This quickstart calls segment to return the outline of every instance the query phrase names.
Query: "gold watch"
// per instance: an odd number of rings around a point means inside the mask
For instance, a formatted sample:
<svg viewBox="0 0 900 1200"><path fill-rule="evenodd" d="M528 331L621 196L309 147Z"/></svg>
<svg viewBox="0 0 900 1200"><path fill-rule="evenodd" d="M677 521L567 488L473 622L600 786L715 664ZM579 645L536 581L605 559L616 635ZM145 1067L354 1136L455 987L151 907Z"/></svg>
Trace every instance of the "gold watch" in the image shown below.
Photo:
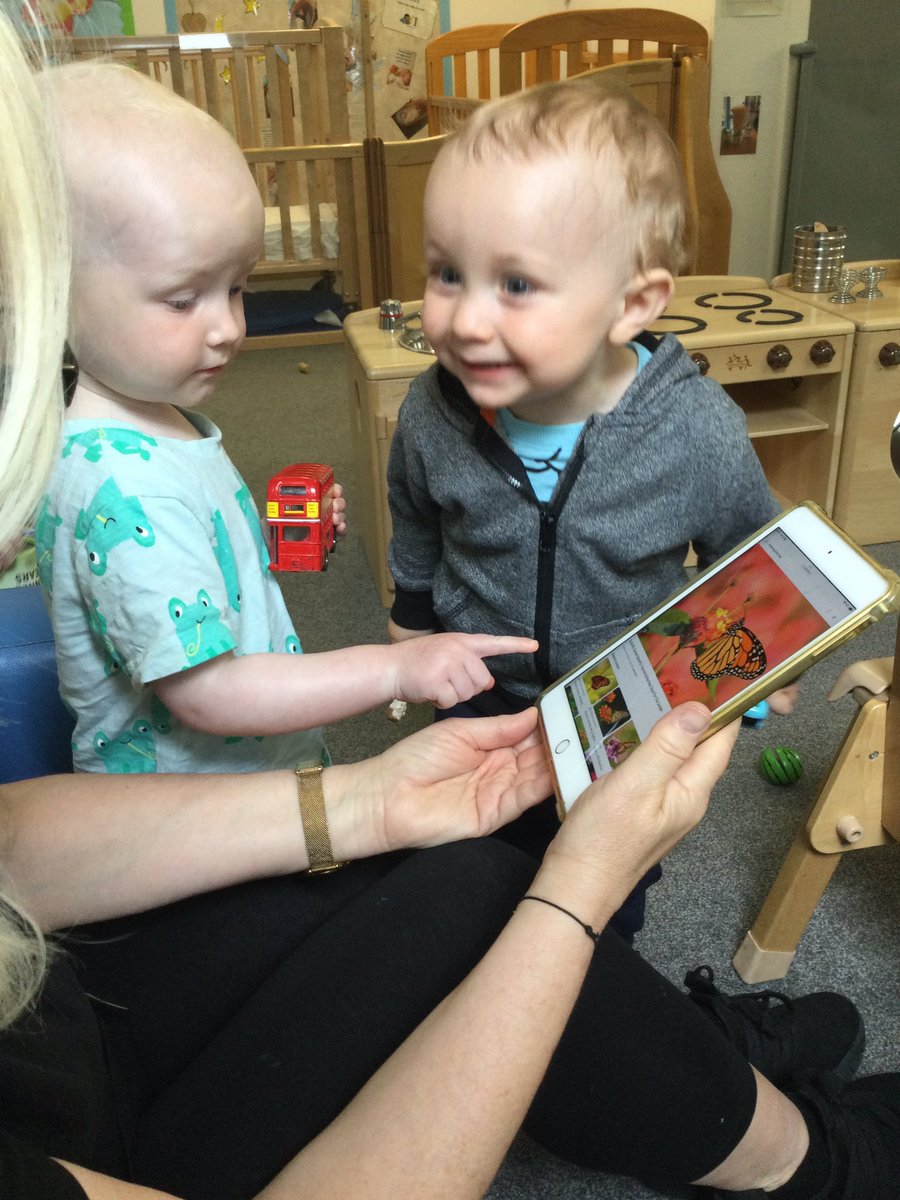
<svg viewBox="0 0 900 1200"><path fill-rule="evenodd" d="M327 822L322 784L323 765L319 764L299 765L295 768L297 783L299 807L309 865L306 873L312 875L330 874L346 864L334 860Z"/></svg>

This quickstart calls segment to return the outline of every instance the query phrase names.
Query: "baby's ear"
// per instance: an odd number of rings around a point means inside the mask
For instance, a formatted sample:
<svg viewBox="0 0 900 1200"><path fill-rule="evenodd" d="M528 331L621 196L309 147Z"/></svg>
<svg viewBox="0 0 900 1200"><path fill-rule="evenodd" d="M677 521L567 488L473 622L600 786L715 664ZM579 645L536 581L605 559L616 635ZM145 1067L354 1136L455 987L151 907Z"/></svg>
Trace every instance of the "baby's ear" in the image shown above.
<svg viewBox="0 0 900 1200"><path fill-rule="evenodd" d="M616 344L625 344L649 327L667 306L674 290L674 280L669 272L661 268L654 268L644 273L635 274L624 293L622 313L610 332L610 340Z"/></svg>

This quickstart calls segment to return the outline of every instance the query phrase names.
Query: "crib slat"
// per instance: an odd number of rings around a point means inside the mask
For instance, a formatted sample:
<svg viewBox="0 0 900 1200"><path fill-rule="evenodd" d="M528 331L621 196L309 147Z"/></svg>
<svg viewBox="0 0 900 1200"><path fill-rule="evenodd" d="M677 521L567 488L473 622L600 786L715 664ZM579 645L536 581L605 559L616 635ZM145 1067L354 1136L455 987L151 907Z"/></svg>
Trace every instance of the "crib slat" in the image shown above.
<svg viewBox="0 0 900 1200"><path fill-rule="evenodd" d="M179 95L185 97L185 88L184 75L181 55L177 46L172 46L168 52L168 56L172 88Z"/></svg>
<svg viewBox="0 0 900 1200"><path fill-rule="evenodd" d="M321 30L323 37L322 43L325 61L324 68L318 71L318 79L324 79L327 96L329 135L327 140L336 143L350 141L349 111L347 103L346 80L344 63L343 30L338 27L326 27Z"/></svg>
<svg viewBox="0 0 900 1200"><path fill-rule="evenodd" d="M232 85L235 110L237 140L242 147L260 144L254 139L253 122L251 114L251 90L246 51L242 48L235 48L234 52Z"/></svg>
<svg viewBox="0 0 900 1200"><path fill-rule="evenodd" d="M190 96L185 93L185 97L189 99L198 106L205 108L202 85L201 64L199 58L194 58L190 60L190 69L191 81L193 92Z"/></svg>
<svg viewBox="0 0 900 1200"><path fill-rule="evenodd" d="M294 65L298 96L298 109L302 119L302 128L298 131L299 135L281 144L319 143L331 141L321 122L320 100L313 86L315 63L311 47L296 47Z"/></svg>
<svg viewBox="0 0 900 1200"><path fill-rule="evenodd" d="M260 72L259 68L264 64L264 58L260 56L259 49L255 48L253 52L244 58L247 80L246 86L250 113L250 128L247 146L260 146L264 144L264 138L262 132L262 123L265 119L264 82L256 83Z"/></svg>
<svg viewBox="0 0 900 1200"><path fill-rule="evenodd" d="M353 304L359 302L361 287L357 230L357 216L353 175L353 161L349 158L334 161L334 167L338 222L338 232L340 252L341 291L344 301Z"/></svg>
<svg viewBox="0 0 900 1200"><path fill-rule="evenodd" d="M207 112L221 123L221 108L218 88L217 69L217 63L212 50L204 49L200 51L200 56L205 94L205 107Z"/></svg>

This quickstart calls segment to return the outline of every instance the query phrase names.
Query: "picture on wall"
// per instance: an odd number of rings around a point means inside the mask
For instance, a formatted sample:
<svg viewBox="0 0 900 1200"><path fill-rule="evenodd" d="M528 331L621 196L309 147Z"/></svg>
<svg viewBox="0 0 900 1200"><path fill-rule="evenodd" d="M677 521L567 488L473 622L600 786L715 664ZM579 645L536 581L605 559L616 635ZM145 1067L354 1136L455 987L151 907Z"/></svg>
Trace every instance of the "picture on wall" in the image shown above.
<svg viewBox="0 0 900 1200"><path fill-rule="evenodd" d="M727 96L723 97L723 114L720 145L720 155L744 155L756 153L759 123L760 95L744 96L743 101Z"/></svg>

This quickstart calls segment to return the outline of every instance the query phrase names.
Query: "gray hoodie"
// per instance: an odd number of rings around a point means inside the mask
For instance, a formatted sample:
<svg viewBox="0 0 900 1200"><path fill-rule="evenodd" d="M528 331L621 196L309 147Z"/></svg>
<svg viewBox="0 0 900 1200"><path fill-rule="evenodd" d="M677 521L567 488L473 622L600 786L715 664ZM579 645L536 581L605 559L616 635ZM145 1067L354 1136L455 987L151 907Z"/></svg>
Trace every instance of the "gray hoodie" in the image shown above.
<svg viewBox="0 0 900 1200"><path fill-rule="evenodd" d="M688 578L683 563L691 543L702 566L710 564L778 512L746 430L745 415L717 382L705 379L673 335L657 340L644 333L639 339L654 352L611 413L590 415L549 502L538 502L521 461L479 411L457 379L437 364L414 380L401 408L388 464L388 496L394 528L387 561L397 586L392 618L403 627L532 636L541 643L535 656L506 656L489 661L501 689L516 700L534 700L541 689L578 664L678 588Z"/></svg>

